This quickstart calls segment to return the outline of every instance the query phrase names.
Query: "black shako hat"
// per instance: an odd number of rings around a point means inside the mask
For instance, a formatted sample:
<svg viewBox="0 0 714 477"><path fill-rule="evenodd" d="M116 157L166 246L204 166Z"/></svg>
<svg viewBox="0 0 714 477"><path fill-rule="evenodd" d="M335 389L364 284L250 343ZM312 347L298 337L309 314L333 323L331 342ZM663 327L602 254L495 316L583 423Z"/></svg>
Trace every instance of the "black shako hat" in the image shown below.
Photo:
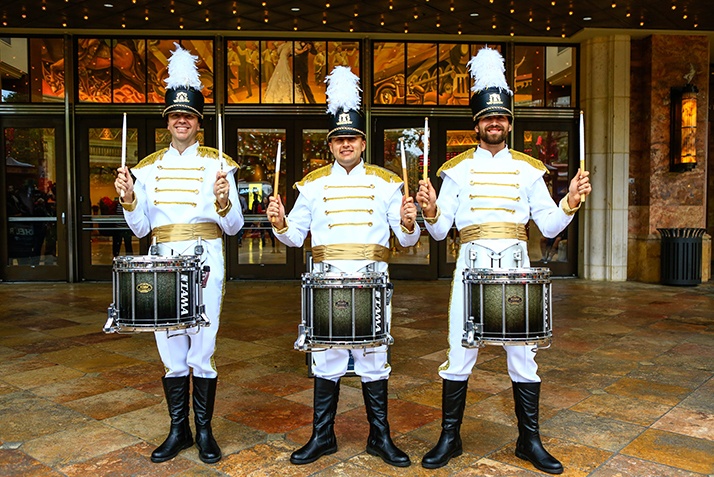
<svg viewBox="0 0 714 477"><path fill-rule="evenodd" d="M485 46L467 64L474 82L473 91L469 104L472 111L472 118L475 124L482 117L497 115L503 115L512 120L513 116L512 107L512 92L506 82L504 74L505 70L504 60L499 52Z"/></svg>
<svg viewBox="0 0 714 477"><path fill-rule="evenodd" d="M365 137L365 119L360 107L360 96L359 77L352 73L350 67L336 66L330 75L326 77L325 81L328 85L326 91L328 107L327 111L329 123L328 142L332 137L347 136L358 136Z"/></svg>
<svg viewBox="0 0 714 477"><path fill-rule="evenodd" d="M203 86L200 80L196 64L198 57L191 54L175 42L176 47L168 61L168 71L169 75L166 80L165 107L162 114L163 117L172 112L183 112L193 114L203 120L204 95L200 92Z"/></svg>

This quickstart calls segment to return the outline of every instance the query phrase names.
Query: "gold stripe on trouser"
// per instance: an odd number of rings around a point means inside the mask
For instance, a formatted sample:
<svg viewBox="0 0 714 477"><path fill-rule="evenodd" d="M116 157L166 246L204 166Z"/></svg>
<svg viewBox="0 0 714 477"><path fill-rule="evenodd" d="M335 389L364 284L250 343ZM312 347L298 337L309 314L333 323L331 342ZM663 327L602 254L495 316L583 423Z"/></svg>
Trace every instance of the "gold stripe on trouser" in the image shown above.
<svg viewBox="0 0 714 477"><path fill-rule="evenodd" d="M314 246L312 249L313 262L318 263L328 260L368 260L388 262L390 255L390 250L386 247L376 244L337 244Z"/></svg>
<svg viewBox="0 0 714 477"><path fill-rule="evenodd" d="M157 243L185 241L194 240L200 238L206 240L222 238L223 232L217 224L212 222L202 222L204 223L181 224L173 224L156 227L152 231L152 238L155 238Z"/></svg>
<svg viewBox="0 0 714 477"><path fill-rule="evenodd" d="M528 240L526 229L524 224L505 222L491 222L487 223L470 225L463 228L459 231L460 235L461 243L466 243L480 239L516 239L524 241Z"/></svg>

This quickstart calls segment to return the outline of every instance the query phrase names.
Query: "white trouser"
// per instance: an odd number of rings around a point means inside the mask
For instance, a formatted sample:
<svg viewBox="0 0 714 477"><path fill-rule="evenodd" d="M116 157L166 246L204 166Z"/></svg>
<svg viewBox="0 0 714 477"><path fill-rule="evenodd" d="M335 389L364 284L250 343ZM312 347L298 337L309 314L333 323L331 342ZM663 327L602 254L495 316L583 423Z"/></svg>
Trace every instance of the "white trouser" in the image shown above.
<svg viewBox="0 0 714 477"><path fill-rule="evenodd" d="M449 348L447 361L439 367L439 375L444 379L455 381L463 381L467 380L477 360L478 354L478 348L464 348L461 343L464 329L464 297L463 270L468 267L483 268L492 268L492 262L489 249L475 245L477 251L475 264L469 260L469 253L475 242L471 242L461 245L452 283L451 295L449 307ZM509 345L504 347L507 354L507 365L510 378L515 382L541 382L537 372L538 367L535 361L535 352L532 345ZM521 247L522 257L521 267L529 267L528 255L524 253L526 244L522 242L505 250L501 264L501 268L511 268L517 266L513 260L513 251L518 251L516 247Z"/></svg>
<svg viewBox="0 0 714 477"><path fill-rule="evenodd" d="M215 378L217 374L213 357L215 349L223 294L223 276L224 278L222 240L203 241L204 251L202 258L205 264L210 266L210 272L206 287L202 291L206 314L210 321L210 326L193 328L187 330L154 332L158 350L166 371L165 377L179 377L189 375L192 368L194 377L209 378ZM172 248L167 244L160 244L160 255L168 255L179 247ZM192 247L189 252L193 251Z"/></svg>

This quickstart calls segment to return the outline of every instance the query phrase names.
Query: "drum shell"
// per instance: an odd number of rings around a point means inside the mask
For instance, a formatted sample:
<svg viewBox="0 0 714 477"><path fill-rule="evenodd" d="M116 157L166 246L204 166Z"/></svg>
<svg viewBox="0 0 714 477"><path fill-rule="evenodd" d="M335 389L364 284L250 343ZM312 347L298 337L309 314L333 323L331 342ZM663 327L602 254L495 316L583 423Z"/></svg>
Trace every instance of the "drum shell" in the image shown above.
<svg viewBox="0 0 714 477"><path fill-rule="evenodd" d="M336 347L351 348L379 346L388 342L387 293L388 283L386 274L371 272L364 274L347 275L343 274L335 275L316 273L303 273L303 319L307 333L306 342L308 348L321 347Z"/></svg>
<svg viewBox="0 0 714 477"><path fill-rule="evenodd" d="M473 323L475 339L490 344L523 344L549 341L552 335L552 313L550 270L543 268L524 268L522 269L465 269L464 276L466 317L465 322L465 333L469 327L469 320Z"/></svg>
<svg viewBox="0 0 714 477"><path fill-rule="evenodd" d="M121 331L153 331L183 329L196 326L198 317L202 312L200 258L196 256L162 257L152 256L139 256L135 257L116 257L114 261L113 276L115 319L116 327Z"/></svg>

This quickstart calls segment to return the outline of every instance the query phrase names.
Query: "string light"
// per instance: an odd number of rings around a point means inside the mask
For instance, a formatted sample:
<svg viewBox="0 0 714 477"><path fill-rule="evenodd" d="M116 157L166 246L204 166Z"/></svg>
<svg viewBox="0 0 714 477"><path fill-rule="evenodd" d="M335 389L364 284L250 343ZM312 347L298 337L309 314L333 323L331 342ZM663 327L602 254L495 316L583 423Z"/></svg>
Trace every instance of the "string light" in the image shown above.
<svg viewBox="0 0 714 477"><path fill-rule="evenodd" d="M460 22L458 25L458 29L457 31L458 35L461 35L462 33L462 26Z"/></svg>
<svg viewBox="0 0 714 477"><path fill-rule="evenodd" d="M173 15L175 12L174 1L172 0L170 4L170 11Z"/></svg>
<svg viewBox="0 0 714 477"><path fill-rule="evenodd" d="M295 32L296 31L298 30L298 20L296 16L294 19L294 24L293 28Z"/></svg>
<svg viewBox="0 0 714 477"><path fill-rule="evenodd" d="M409 23L405 22L404 27L404 32L405 34L409 32L409 29L408 24Z"/></svg>
<svg viewBox="0 0 714 477"><path fill-rule="evenodd" d="M440 15L437 15L436 22L436 28L440 28L441 24L440 19Z"/></svg>
<svg viewBox="0 0 714 477"><path fill-rule="evenodd" d="M384 16L382 13L380 16L380 26L384 26L385 23Z"/></svg>
<svg viewBox="0 0 714 477"><path fill-rule="evenodd" d="M327 24L327 14L328 13L324 12L323 13L322 23L325 25Z"/></svg>
<svg viewBox="0 0 714 477"><path fill-rule="evenodd" d="M237 27L236 25L237 30L241 30L241 20L239 16L237 19Z"/></svg>
<svg viewBox="0 0 714 477"><path fill-rule="evenodd" d="M208 9L207 11L206 9L205 16L205 22L210 22L209 13Z"/></svg>

